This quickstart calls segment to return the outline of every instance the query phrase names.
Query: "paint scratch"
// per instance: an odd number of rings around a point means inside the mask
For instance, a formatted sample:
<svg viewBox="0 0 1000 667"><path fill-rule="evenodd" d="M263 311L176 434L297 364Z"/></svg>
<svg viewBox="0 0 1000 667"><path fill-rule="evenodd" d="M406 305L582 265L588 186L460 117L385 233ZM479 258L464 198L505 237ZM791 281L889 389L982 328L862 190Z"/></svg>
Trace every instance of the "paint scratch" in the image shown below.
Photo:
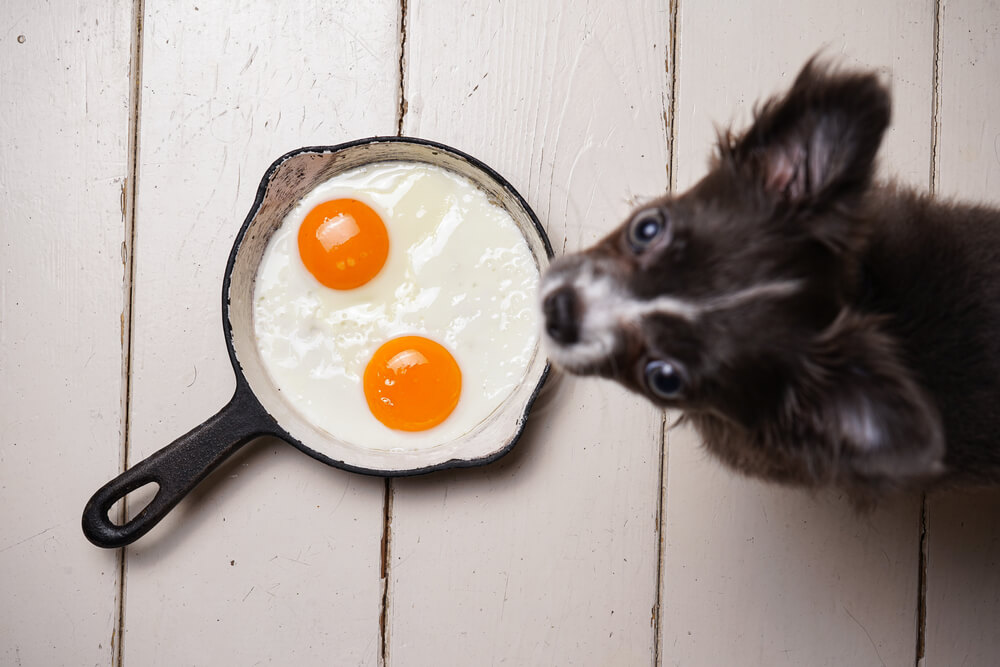
<svg viewBox="0 0 1000 667"><path fill-rule="evenodd" d="M0 549L0 553L3 553L37 538L62 525L63 524L57 524L32 535L12 544Z"/></svg>
<svg viewBox="0 0 1000 667"><path fill-rule="evenodd" d="M882 667L886 667L886 664L881 656L876 643L869 632L851 612L846 606L842 606L844 610L851 619L861 628L868 638L882 666Z"/></svg>

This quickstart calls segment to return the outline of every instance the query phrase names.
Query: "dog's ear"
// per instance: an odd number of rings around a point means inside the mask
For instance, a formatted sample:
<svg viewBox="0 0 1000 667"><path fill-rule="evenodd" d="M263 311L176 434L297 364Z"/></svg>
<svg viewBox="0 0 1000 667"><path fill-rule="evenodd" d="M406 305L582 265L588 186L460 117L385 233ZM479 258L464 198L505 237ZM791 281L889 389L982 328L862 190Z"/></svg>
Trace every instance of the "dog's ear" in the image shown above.
<svg viewBox="0 0 1000 667"><path fill-rule="evenodd" d="M754 179L756 187L775 199L793 204L821 205L866 187L870 181L876 154L890 119L890 95L875 73L836 73L813 58L802 69L789 92L783 97L770 100L757 109L753 126L738 139L725 139L720 146L723 158L733 161Z"/></svg>
<svg viewBox="0 0 1000 667"><path fill-rule="evenodd" d="M899 480L934 476L942 471L945 446L942 424L935 406L898 358L897 346L891 337L883 332L880 318L844 311L817 342L816 395L817 409L812 411L813 428L827 435L839 450L839 458L855 475L871 480Z"/></svg>

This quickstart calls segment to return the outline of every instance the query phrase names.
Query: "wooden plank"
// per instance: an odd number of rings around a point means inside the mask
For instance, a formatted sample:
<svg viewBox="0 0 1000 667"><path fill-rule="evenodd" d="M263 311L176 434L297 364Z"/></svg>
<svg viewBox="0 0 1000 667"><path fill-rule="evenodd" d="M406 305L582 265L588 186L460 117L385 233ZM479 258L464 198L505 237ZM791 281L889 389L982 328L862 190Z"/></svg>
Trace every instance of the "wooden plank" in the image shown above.
<svg viewBox="0 0 1000 667"><path fill-rule="evenodd" d="M936 192L942 196L957 197L997 205L1000 201L1000 121L988 106L997 102L1000 93L996 88L996 75L1000 66L1000 33L997 28L1000 17L1000 1L949 0L942 5L940 18L937 138Z"/></svg>
<svg viewBox="0 0 1000 667"><path fill-rule="evenodd" d="M348 1L279 4L262 0L238 3L179 3L146 0L136 239L135 315L131 412L132 462L140 460L215 412L228 400L235 385L221 331L220 292L227 255L267 165L284 152L303 145L329 144L395 130L398 101L398 4L392 0L365 3L363 11ZM383 520L383 481L331 469L283 444L265 441L252 446L210 479L127 554L125 664L148 665L297 664L376 664L380 650L380 555Z"/></svg>
<svg viewBox="0 0 1000 667"><path fill-rule="evenodd" d="M661 609L661 662L666 665L721 664L790 665L913 665L916 645L920 499L912 495L884 505L870 516L858 516L835 493L809 494L736 477L709 459L691 430L682 427L668 433ZM928 181L934 12L931 1L912 3L901 0L880 5L877 12L862 0L835 4L810 3L722 2L680 3L677 108L677 185L683 190L701 176L714 139L713 123L747 122L754 101L788 86L806 59L821 46L848 65L890 69L897 113L882 156L883 171L925 188Z"/></svg>
<svg viewBox="0 0 1000 667"><path fill-rule="evenodd" d="M389 664L635 665L652 663L654 637L650 616L655 601L657 496L662 414L609 383L561 378L549 384L521 442L507 458L489 467L394 481L388 621ZM542 3L527 0L499 3L437 3L408 1L405 133L443 141L484 159L512 181L538 213L558 252L587 245L614 227L627 213L630 197L656 195L666 188L667 139L665 126L667 1L613 5L604 2Z"/></svg>
<svg viewBox="0 0 1000 667"><path fill-rule="evenodd" d="M949 665L992 665L1000 661L1000 539L1000 490L975 493L953 492L934 494L928 498L928 511L925 664L929 667ZM940 16L937 156L936 191L943 196L952 196L1000 205L1000 122L994 110L1000 98L996 85L1000 62L1000 2L943 2Z"/></svg>
<svg viewBox="0 0 1000 667"><path fill-rule="evenodd" d="M928 500L928 524L925 651L923 664L927 667L942 667L952 665L994 665L1000 655L1000 639L997 635L997 628L1000 623L1000 529L996 523L1000 512L1000 492L994 491L971 493L952 492L932 495Z"/></svg>
<svg viewBox="0 0 1000 667"><path fill-rule="evenodd" d="M118 472L121 457L123 265L121 248L125 237L123 191L127 170L131 4L111 1L46 4L19 0L4 3L0 25L0 131L5 143L0 155L0 574L0 663L7 665L111 664L115 650L119 583L117 554L92 547L82 535L79 516L90 493Z"/></svg>

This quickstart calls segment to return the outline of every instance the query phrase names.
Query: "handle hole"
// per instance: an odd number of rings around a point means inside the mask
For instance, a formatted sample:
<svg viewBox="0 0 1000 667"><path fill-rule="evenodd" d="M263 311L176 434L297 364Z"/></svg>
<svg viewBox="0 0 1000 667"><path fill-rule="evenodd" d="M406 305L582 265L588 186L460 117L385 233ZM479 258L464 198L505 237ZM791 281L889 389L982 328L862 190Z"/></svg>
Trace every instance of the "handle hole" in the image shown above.
<svg viewBox="0 0 1000 667"><path fill-rule="evenodd" d="M161 488L156 481L151 481L130 492L118 500L110 509L108 515L110 522L117 526L121 526L133 519L151 503ZM125 522L119 522L122 512L123 502L127 512Z"/></svg>

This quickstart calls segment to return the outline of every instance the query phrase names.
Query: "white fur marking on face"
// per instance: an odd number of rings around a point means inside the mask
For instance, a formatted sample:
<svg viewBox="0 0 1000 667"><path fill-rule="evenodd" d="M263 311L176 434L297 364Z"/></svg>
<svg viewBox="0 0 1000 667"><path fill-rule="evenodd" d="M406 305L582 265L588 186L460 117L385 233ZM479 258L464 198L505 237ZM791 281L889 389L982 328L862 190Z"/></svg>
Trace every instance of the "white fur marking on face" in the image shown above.
<svg viewBox="0 0 1000 667"><path fill-rule="evenodd" d="M865 399L859 397L853 406L846 406L841 409L841 422L850 444L859 448L863 451L876 450L881 447L883 440L883 429L876 416L873 406Z"/></svg>
<svg viewBox="0 0 1000 667"><path fill-rule="evenodd" d="M737 307L755 299L789 296L797 292L802 287L799 281L789 280L777 282L764 283L730 293L709 298L703 301L686 301L667 296L659 297L647 301L630 303L633 318L649 314L659 314L672 315L692 322L703 314Z"/></svg>
<svg viewBox="0 0 1000 667"><path fill-rule="evenodd" d="M569 285L573 287L582 306L582 316L579 326L579 340L568 347L549 340L545 335L549 357L557 364L569 369L588 367L608 358L615 352L622 310L630 299L630 295L615 281L606 275L596 275L595 262L588 258L579 267L570 280L561 275L542 285L541 296L542 300L557 289Z"/></svg>
<svg viewBox="0 0 1000 667"><path fill-rule="evenodd" d="M567 347L546 338L549 357L557 364L571 370L587 368L603 361L615 353L622 325L652 314L668 315L692 322L707 313L738 307L755 299L789 296L801 289L801 282L794 280L764 283L733 292L698 301L681 299L670 296L661 296L645 301L638 301L631 292L609 273L597 273L598 264L586 257L573 274L554 276L542 285L541 300L557 289L568 285L573 286L582 308L578 342Z"/></svg>
<svg viewBox="0 0 1000 667"><path fill-rule="evenodd" d="M703 310L700 306L692 302L668 296L662 296L646 301L630 301L624 305L622 315L625 319L634 320L649 314L660 314L673 316L689 322L696 320Z"/></svg>

